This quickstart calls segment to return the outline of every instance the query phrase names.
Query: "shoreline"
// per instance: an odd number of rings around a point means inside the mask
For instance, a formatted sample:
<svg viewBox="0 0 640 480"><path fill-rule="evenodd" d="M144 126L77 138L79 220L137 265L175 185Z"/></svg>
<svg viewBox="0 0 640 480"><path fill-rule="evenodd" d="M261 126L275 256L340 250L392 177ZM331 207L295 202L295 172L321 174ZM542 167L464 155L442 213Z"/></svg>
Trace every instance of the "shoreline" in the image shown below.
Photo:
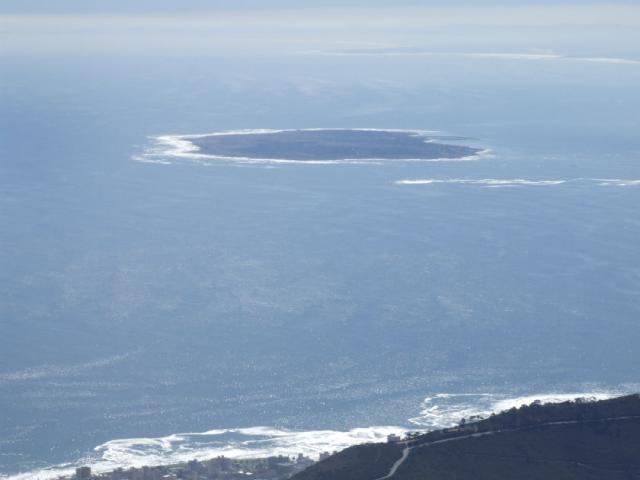
<svg viewBox="0 0 640 480"><path fill-rule="evenodd" d="M301 454L316 461L323 452L340 451L351 446L366 443L384 443L390 434L402 435L411 430L432 431L455 425L462 416L486 415L538 399L547 404L585 396L604 399L623 394L627 390L617 389L541 393L521 395L496 394L488 392L446 393L437 393L424 398L418 409L417 415L409 418L404 426L378 426L354 428L346 431L330 430L293 431L267 427L256 427L208 430L203 432L175 433L160 437L123 438L112 440L92 448L93 455L89 452L84 457L24 472L0 475L1 480L55 480L72 476L76 467L89 466L96 475L122 469L166 466L186 463L193 460L206 461L223 455L232 460L246 460L282 456L293 456Z"/></svg>
<svg viewBox="0 0 640 480"><path fill-rule="evenodd" d="M468 139L467 137L451 136L442 136L439 131L411 129L339 128L309 128L307 129L252 129L223 131L200 134L169 134L148 137L154 144L146 149L142 154L132 156L134 160L146 163L170 164L170 158L187 159L202 163L207 160L243 163L296 164L322 165L341 164L373 164L395 162L442 162L473 161L488 157L492 153L490 149L473 147L439 142L443 140L457 142ZM416 137L421 138L420 146L426 149L423 155L388 156L372 154L354 155L347 153L343 155L321 153L312 155L303 150L302 154L277 156L260 154L252 155L237 153L244 151L240 146L234 154L216 152L216 147L207 146L205 140L217 140L224 136L236 142L239 137L255 137L261 141L268 135L288 135L323 134L323 132L349 133L362 134L375 133L395 135L404 135L404 140L414 143L413 147L417 146ZM349 151L365 146L371 146L358 138L354 144L344 146ZM325 145L316 139L316 147ZM293 158L297 156L306 156L306 158Z"/></svg>
<svg viewBox="0 0 640 480"><path fill-rule="evenodd" d="M223 456L202 460L193 460L184 462L151 466L133 467L127 469L117 468L110 471L94 473L89 466L75 468L75 473L58 477L55 480L175 480L189 478L197 478L201 480L234 480L239 477L259 475L260 479L279 480L285 480L314 464L314 460L301 454L295 456L273 456L250 459L234 459Z"/></svg>

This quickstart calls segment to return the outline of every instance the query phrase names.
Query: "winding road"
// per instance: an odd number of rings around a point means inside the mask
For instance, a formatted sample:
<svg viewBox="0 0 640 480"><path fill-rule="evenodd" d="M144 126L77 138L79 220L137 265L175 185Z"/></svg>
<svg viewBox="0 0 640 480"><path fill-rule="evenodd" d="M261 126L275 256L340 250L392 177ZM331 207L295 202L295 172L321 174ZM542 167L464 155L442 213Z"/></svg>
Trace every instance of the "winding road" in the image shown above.
<svg viewBox="0 0 640 480"><path fill-rule="evenodd" d="M498 434L503 433L521 431L541 427L559 425L577 424L596 423L612 421L620 421L625 420L640 419L640 416L623 416L621 417L612 417L594 420L559 421L542 423L528 426L508 429L494 430L464 435L438 440L411 445L407 441L399 442L405 445L401 456L392 466L389 471L385 476L379 477L373 480L386 480L393 477L399 468L408 458L412 450L429 447L444 443L457 441L466 439Z"/></svg>

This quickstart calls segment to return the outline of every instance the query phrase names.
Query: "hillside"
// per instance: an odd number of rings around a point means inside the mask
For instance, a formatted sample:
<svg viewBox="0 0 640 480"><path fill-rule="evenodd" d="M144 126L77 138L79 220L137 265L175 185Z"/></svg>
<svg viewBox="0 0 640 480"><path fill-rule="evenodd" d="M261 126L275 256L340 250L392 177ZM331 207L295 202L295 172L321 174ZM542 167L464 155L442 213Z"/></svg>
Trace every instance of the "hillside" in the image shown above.
<svg viewBox="0 0 640 480"><path fill-rule="evenodd" d="M294 480L371 480L391 478L395 480L413 480L435 478L439 480L499 480L511 479L526 480L551 479L555 480L574 479L597 480L640 479L640 395L632 395L596 402L580 401L541 405L537 403L500 413L484 420L417 436L399 443L359 445L338 453L294 476Z"/></svg>

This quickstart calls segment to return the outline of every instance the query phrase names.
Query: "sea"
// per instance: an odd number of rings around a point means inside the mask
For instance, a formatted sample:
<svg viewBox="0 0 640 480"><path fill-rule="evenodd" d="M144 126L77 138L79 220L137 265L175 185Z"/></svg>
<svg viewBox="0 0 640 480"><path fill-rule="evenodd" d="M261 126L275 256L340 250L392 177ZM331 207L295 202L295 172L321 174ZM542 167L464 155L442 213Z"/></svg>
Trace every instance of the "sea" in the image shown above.
<svg viewBox="0 0 640 480"><path fill-rule="evenodd" d="M288 24L208 28L204 19L174 21L74 18L28 22L14 18L4 23L0 78L0 477L12 480L49 479L89 464L96 471L207 458L306 454L314 457L361 442L384 441L389 433L433 429L540 399L602 398L640 390L637 360L640 341L640 46L637 30L623 27L432 27L401 32L374 26L353 31L343 26L300 28ZM296 162L201 157L175 139L185 135L308 129L363 129L430 132L483 151L477 156L457 159Z"/></svg>

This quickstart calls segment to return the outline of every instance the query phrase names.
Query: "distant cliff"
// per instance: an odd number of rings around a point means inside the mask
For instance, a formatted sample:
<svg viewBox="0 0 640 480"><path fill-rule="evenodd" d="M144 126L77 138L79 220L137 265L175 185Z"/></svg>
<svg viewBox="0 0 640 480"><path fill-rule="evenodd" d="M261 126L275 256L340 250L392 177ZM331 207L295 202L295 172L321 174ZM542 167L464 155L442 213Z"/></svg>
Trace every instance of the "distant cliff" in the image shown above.
<svg viewBox="0 0 640 480"><path fill-rule="evenodd" d="M543 405L537 403L512 409L476 422L464 422L459 427L436 431L395 443L358 445L345 450L311 466L306 470L294 476L292 480L429 480L563 480L567 479L596 480L640 479L640 394L612 399L594 402L583 399L577 401Z"/></svg>

